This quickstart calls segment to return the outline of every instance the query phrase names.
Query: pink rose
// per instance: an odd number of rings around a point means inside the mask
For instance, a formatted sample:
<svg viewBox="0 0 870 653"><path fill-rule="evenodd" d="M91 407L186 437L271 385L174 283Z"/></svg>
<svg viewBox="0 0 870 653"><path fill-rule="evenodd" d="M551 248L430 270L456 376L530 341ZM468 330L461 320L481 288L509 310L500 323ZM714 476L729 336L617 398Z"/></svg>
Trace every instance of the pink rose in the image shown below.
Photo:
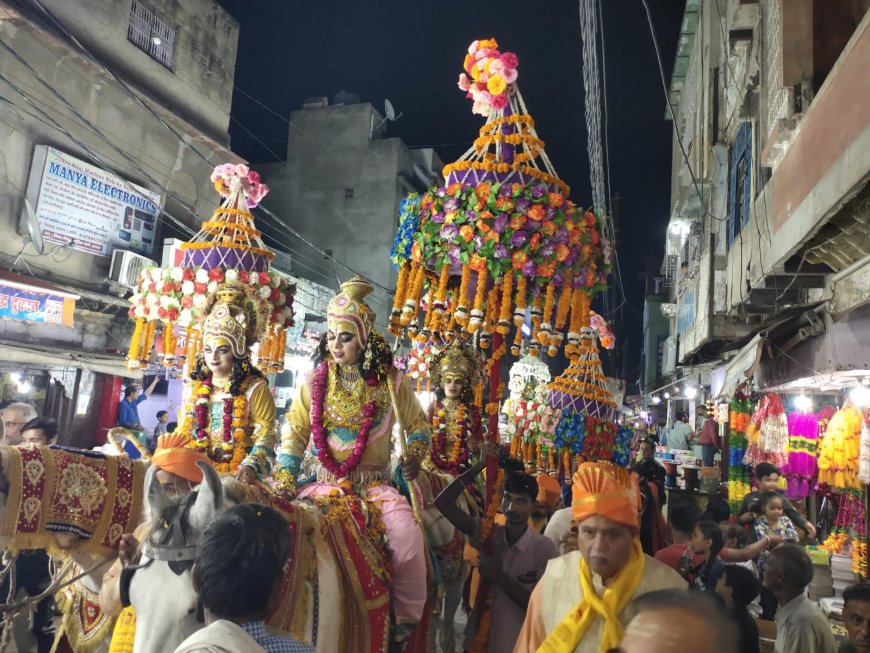
<svg viewBox="0 0 870 653"><path fill-rule="evenodd" d="M194 285L194 292L197 294L205 294L207 291L207 284L202 282L196 282Z"/></svg>
<svg viewBox="0 0 870 653"><path fill-rule="evenodd" d="M498 110L503 109L508 106L509 102L507 95L503 93L492 97L491 104L493 108Z"/></svg>
<svg viewBox="0 0 870 653"><path fill-rule="evenodd" d="M474 40L470 45L468 49L468 54L470 55L474 55L477 51L479 47L479 40Z"/></svg>
<svg viewBox="0 0 870 653"><path fill-rule="evenodd" d="M505 52L501 54L500 61L508 68L517 68L519 63L518 57L515 53L511 52Z"/></svg>
<svg viewBox="0 0 870 653"><path fill-rule="evenodd" d="M514 68L505 68L503 76L507 84L510 84L515 82L518 76L518 71Z"/></svg>
<svg viewBox="0 0 870 653"><path fill-rule="evenodd" d="M271 280L271 278L269 274L265 272L260 272L258 276L259 283L265 285L270 284Z"/></svg>
<svg viewBox="0 0 870 653"><path fill-rule="evenodd" d="M251 170L247 176L248 181L252 183L252 184L256 184L260 183L261 179L260 174L255 171Z"/></svg>
<svg viewBox="0 0 870 653"><path fill-rule="evenodd" d="M465 73L459 75L458 86L462 91L468 91L471 85L470 81Z"/></svg>
<svg viewBox="0 0 870 653"><path fill-rule="evenodd" d="M182 308L186 308L187 309L192 308L193 304L193 297L189 295L188 296L184 296L181 301L181 304Z"/></svg>
<svg viewBox="0 0 870 653"><path fill-rule="evenodd" d="M505 65L501 59L493 59L489 65L489 71L491 75L502 75L505 69Z"/></svg>
<svg viewBox="0 0 870 653"><path fill-rule="evenodd" d="M239 272L239 281L242 283L248 283L249 281L249 272L245 270L243 270Z"/></svg>

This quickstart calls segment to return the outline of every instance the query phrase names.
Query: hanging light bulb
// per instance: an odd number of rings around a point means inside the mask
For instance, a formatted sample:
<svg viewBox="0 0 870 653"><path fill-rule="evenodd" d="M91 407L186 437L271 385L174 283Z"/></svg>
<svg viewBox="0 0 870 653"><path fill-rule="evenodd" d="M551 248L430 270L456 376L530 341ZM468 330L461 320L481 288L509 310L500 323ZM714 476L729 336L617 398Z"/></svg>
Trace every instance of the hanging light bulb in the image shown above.
<svg viewBox="0 0 870 653"><path fill-rule="evenodd" d="M665 392L664 394L664 398L667 400L670 399L671 396L669 392Z"/></svg>
<svg viewBox="0 0 870 653"><path fill-rule="evenodd" d="M694 386L690 386L685 389L685 395L687 399L692 400L696 398L697 394L697 388L693 387Z"/></svg>
<svg viewBox="0 0 870 653"><path fill-rule="evenodd" d="M813 407L813 402L811 398L804 394L799 394L801 395L796 396L793 403L796 409L802 412L810 412Z"/></svg>

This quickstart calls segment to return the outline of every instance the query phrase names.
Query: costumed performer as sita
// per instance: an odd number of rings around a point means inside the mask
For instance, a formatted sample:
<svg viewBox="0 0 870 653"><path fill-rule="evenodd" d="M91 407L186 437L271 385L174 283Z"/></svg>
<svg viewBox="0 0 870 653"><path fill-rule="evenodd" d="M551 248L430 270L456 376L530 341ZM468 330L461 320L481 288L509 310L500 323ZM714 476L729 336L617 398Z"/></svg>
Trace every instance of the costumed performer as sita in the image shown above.
<svg viewBox="0 0 870 653"><path fill-rule="evenodd" d="M473 388L480 382L483 366L483 360L473 347L465 344L457 338L434 358L431 370L432 380L436 388L436 401L429 405L428 416L432 431L432 446L429 460L426 465L428 469L448 474L454 478L473 465L479 453L484 434L480 408L473 403Z"/></svg>
<svg viewBox="0 0 870 653"><path fill-rule="evenodd" d="M422 618L426 596L426 556L422 531L407 500L390 484L391 434L396 420L407 433L407 448L400 462L403 476L408 482L415 479L429 450L429 430L426 416L406 379L392 367L391 351L381 335L373 330L375 315L363 298L374 290L367 281L358 277L342 284L340 292L328 304L327 331L315 354L315 368L300 386L282 432L281 449L273 476L278 490L286 497L312 498L354 493L379 507L385 528L392 569L391 593L396 621L396 639L403 639ZM316 460L311 476L300 479L301 460L307 447Z"/></svg>
<svg viewBox="0 0 870 653"><path fill-rule="evenodd" d="M218 286L207 302L202 328L203 350L197 357L190 378L192 384L181 432L189 439L189 446L207 455L218 472L234 474L239 480L250 484L270 476L274 456L276 411L273 398L264 375L251 363L250 348L257 341L268 319L268 307L240 285L225 284Z"/></svg>
<svg viewBox="0 0 870 653"><path fill-rule="evenodd" d="M641 496L637 474L607 462L590 462L581 464L574 476L572 511L578 530L578 550L550 561L542 578L532 593L526 617L514 653L601 653L618 648L625 627L636 613L632 600L641 595L663 589L686 589L686 583L673 569L643 553L639 539Z"/></svg>

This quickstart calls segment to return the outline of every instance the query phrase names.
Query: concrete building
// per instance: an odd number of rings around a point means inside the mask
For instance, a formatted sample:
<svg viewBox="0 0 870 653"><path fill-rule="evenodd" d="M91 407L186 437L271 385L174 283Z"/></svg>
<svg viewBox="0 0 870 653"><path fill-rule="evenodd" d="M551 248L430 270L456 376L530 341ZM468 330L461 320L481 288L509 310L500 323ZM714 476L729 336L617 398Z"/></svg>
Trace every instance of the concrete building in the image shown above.
<svg viewBox="0 0 870 653"><path fill-rule="evenodd" d="M767 0L748 2L735 0L687 1L669 97L675 112L671 214L663 270L671 289L662 311L671 319L668 347L676 353L651 394L661 394L680 377L699 381L724 396L754 371L759 388L812 387L809 370L832 374L834 388L852 386L870 374L870 292L870 111L870 5L869 1Z"/></svg>
<svg viewBox="0 0 870 653"><path fill-rule="evenodd" d="M392 295L382 289L394 289L396 274L388 255L397 228L400 200L410 192L421 192L441 179L442 162L432 149L409 149L399 138L383 138L388 121L369 103L329 105L327 98L314 98L306 102L304 109L292 113L286 162L258 166L271 189L266 205L291 224L313 245L367 277L377 286L373 306L378 313L378 325L384 328ZM279 239L291 252L294 274L334 288L337 279L344 280L351 274L347 269L289 234L280 234Z"/></svg>
<svg viewBox="0 0 870 653"><path fill-rule="evenodd" d="M198 221L212 212L218 199L208 179L214 164L240 160L228 150L228 128L239 25L214 0L111 0L46 0L30 3L0 1L0 266L28 275L14 277L4 272L0 283L23 292L53 293L76 303L67 324L5 318L0 325L0 345L4 352L0 370L41 377L58 368L75 370L59 392L61 399L50 406L65 427L75 423L85 445L93 435L93 424L106 374L126 374L123 355L128 343L127 301L109 292L108 278L112 251L131 249L159 262L163 237L186 237L198 229ZM25 198L43 203L43 178L50 172L76 190L55 199L67 208L75 191L81 193L75 215L36 207L38 229L46 242L40 255L30 242ZM114 239L105 237L108 221L85 194L96 190L106 201L133 197L139 206L130 209ZM42 219L52 219L65 234L74 229L102 239L102 244L60 235Z"/></svg>

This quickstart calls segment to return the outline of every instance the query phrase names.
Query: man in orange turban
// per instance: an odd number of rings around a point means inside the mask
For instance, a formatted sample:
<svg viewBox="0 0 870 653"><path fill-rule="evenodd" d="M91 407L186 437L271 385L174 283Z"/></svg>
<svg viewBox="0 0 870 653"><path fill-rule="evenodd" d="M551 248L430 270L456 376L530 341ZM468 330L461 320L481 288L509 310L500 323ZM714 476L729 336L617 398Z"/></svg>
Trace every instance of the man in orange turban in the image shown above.
<svg viewBox="0 0 870 653"><path fill-rule="evenodd" d="M532 593L526 618L514 653L601 653L618 647L625 626L634 615L631 600L647 592L671 588L687 589L687 584L675 571L643 553L639 540L641 498L637 475L608 462L582 463L573 478L572 514L579 531L579 549L550 561L543 577Z"/></svg>
<svg viewBox="0 0 870 653"><path fill-rule="evenodd" d="M157 469L155 475L162 488L169 498L178 499L190 492L203 481L203 474L196 463L201 461L209 464L208 456L194 449L186 447L188 440L184 435L177 433L171 433L160 436L157 446L151 462ZM119 548L119 557L104 575L100 595L100 606L104 613L113 616L120 614L122 607L120 595L120 573L124 565L137 562L140 542L147 536L150 525L147 521L139 525L132 534L126 534L122 536Z"/></svg>
<svg viewBox="0 0 870 653"><path fill-rule="evenodd" d="M548 474L541 473L536 476L538 487L538 494L533 506L530 519L530 527L539 534L543 534L546 527L552 515L562 504L561 486L558 480Z"/></svg>

